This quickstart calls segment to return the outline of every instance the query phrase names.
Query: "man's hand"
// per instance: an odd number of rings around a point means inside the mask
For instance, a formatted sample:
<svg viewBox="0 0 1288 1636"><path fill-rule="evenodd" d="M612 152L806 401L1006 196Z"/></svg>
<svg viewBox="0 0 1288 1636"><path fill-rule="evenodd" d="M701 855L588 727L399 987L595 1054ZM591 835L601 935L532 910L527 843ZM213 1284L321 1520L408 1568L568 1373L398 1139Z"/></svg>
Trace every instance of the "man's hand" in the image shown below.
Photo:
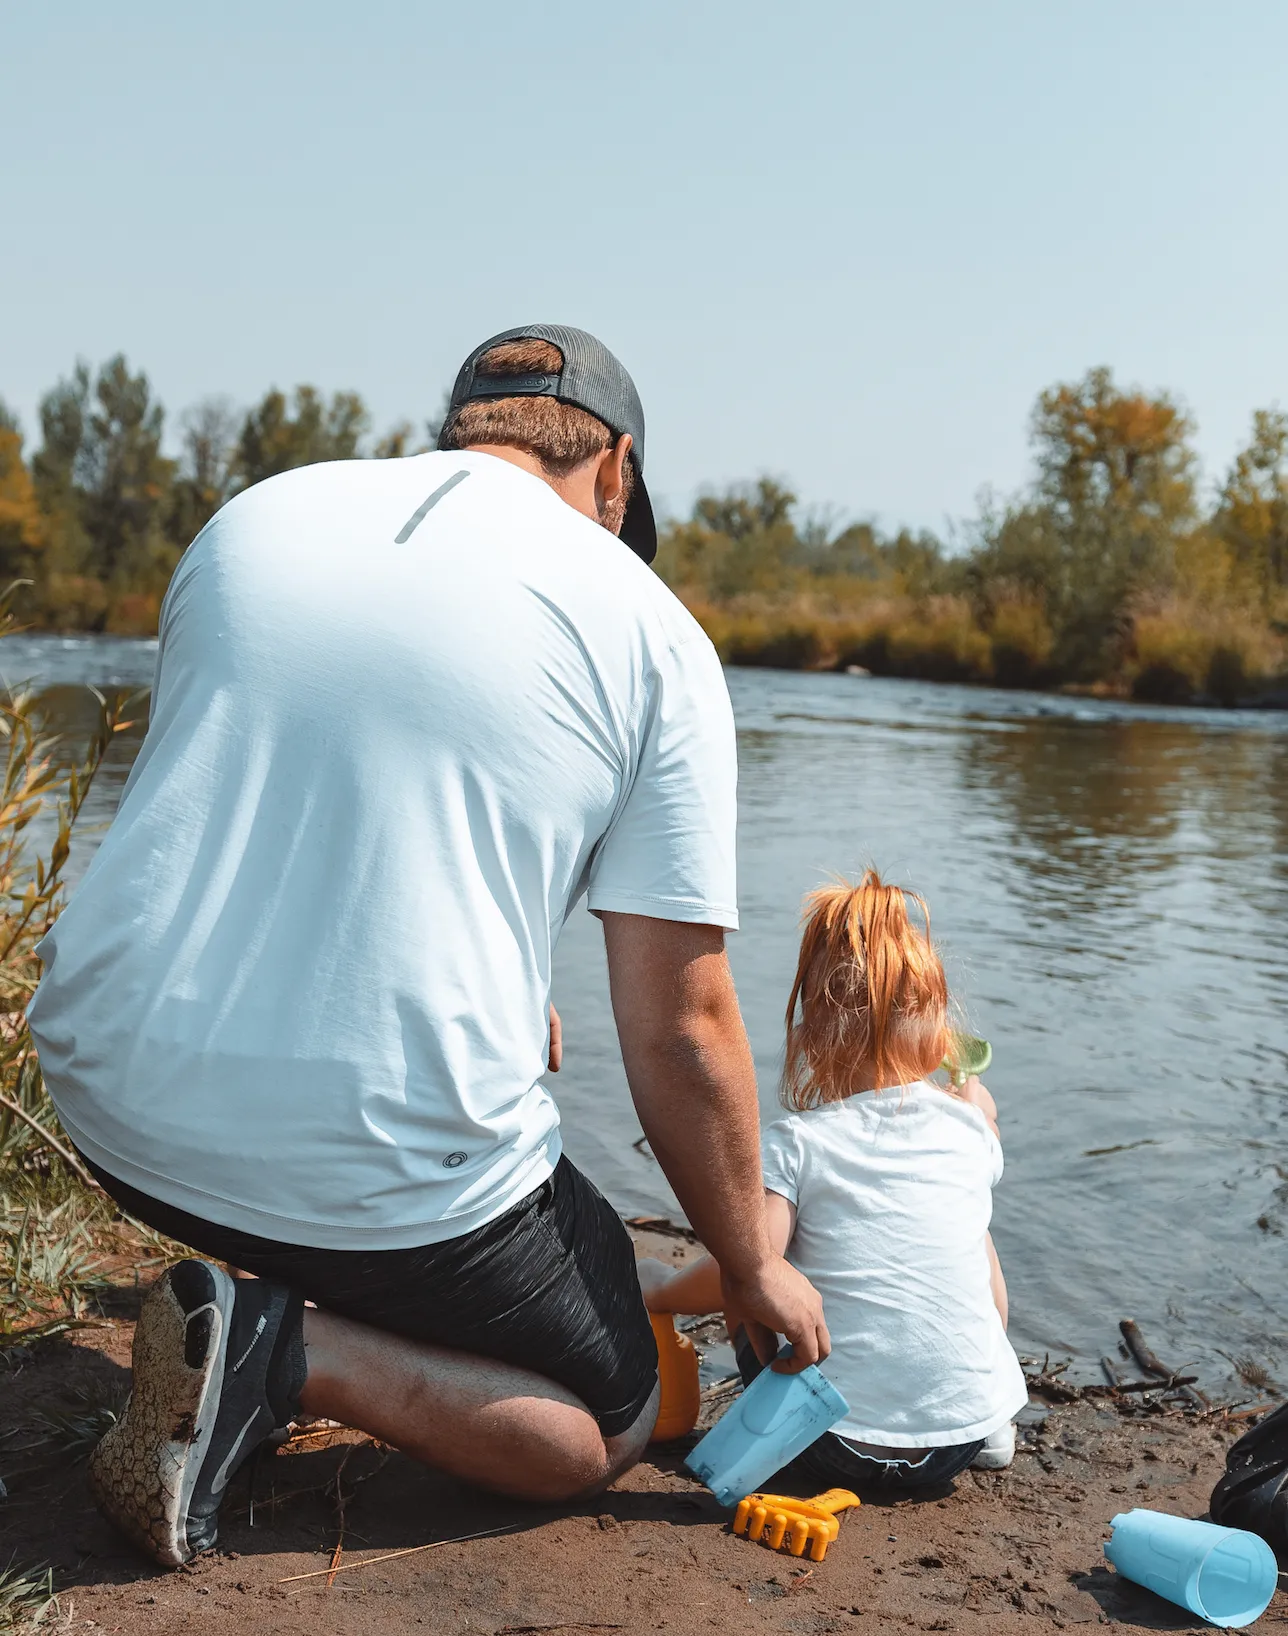
<svg viewBox="0 0 1288 1636"><path fill-rule="evenodd" d="M550 1040L548 1062L548 1071L555 1074L560 1071L563 1055L561 1018L552 1003L549 1008L549 1028Z"/></svg>
<svg viewBox="0 0 1288 1636"><path fill-rule="evenodd" d="M725 1275L722 1280L726 1312L737 1314L761 1363L770 1364L778 1353L778 1334L784 1335L793 1348L793 1356L776 1366L780 1373L795 1373L824 1360L830 1354L831 1344L820 1295L804 1276L779 1255L764 1263L755 1274L736 1278Z"/></svg>

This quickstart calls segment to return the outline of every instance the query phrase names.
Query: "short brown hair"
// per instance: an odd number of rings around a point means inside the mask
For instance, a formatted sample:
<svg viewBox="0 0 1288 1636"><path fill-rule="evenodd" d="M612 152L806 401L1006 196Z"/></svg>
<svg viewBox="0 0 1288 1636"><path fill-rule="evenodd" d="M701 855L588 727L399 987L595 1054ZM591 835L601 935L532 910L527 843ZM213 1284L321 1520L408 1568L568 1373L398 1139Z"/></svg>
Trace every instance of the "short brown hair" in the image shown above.
<svg viewBox="0 0 1288 1636"><path fill-rule="evenodd" d="M467 401L449 416L440 434L439 447L446 450L489 444L526 448L537 457L548 476L560 478L614 446L618 438L602 420L582 409L548 396L522 396ZM476 376L499 378L530 373L561 373L564 355L556 345L541 339L516 339L490 348L477 362ZM633 461L626 462L624 500L629 500L634 478Z"/></svg>

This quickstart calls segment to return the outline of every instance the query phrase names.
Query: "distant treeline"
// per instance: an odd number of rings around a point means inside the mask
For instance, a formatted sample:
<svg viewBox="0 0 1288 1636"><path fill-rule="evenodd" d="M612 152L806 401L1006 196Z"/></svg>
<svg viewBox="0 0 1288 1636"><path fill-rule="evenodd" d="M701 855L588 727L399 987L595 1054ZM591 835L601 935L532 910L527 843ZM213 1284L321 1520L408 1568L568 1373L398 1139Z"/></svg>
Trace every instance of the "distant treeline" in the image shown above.
<svg viewBox="0 0 1288 1636"><path fill-rule="evenodd" d="M1065 685L1168 701L1207 698L1232 703L1288 692L1288 417L1273 409L1255 413L1250 438L1213 496L1200 493L1190 420L1169 397L1119 389L1106 369L1041 394L1030 422L1037 474L1024 493L984 505L952 552L930 533L886 535L867 522L839 529L802 513L794 495L770 479L698 500L689 519L666 526L656 567L703 623L726 661L796 668L863 667L877 673L1041 687ZM0 579L25 581L16 610L33 627L151 634L167 582L183 550L218 507L241 489L281 471L320 460L396 456L431 445L437 428L402 425L373 441L368 412L356 393L270 392L248 412L211 399L180 415L172 454L163 453L164 414L146 380L117 356L95 374L82 364L41 402L39 447L26 459L18 423L0 406Z"/></svg>

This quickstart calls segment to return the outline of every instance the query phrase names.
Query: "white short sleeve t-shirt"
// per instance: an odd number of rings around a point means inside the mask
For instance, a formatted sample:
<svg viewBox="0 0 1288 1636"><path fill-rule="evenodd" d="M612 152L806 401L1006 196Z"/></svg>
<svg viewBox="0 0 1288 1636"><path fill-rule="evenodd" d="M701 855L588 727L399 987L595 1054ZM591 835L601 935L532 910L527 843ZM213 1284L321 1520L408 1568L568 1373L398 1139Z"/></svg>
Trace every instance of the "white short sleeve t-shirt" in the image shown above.
<svg viewBox="0 0 1288 1636"><path fill-rule="evenodd" d="M764 1185L796 1205L798 1222L786 1255L820 1293L834 1349L822 1369L846 1397L850 1413L832 1430L857 1442L909 1449L951 1447L984 1438L1011 1420L1028 1399L1023 1374L992 1298L986 1240L992 1209L991 1190L1003 1173L1001 1146L979 1110L925 1081L856 1096L778 1120L764 1133Z"/></svg>
<svg viewBox="0 0 1288 1636"><path fill-rule="evenodd" d="M521 468L486 454L434 453L405 459L327 464L289 472L248 490L219 512L180 562L163 609L151 724L114 821L70 904L40 948L46 971L29 1016L49 1089L72 1140L109 1173L163 1201L225 1226L317 1248L398 1248L457 1236L499 1214L545 1180L559 1158L558 1112L543 1086L553 950L569 910L585 894L591 909L735 927L736 752L730 703L717 656L691 615L631 551Z"/></svg>

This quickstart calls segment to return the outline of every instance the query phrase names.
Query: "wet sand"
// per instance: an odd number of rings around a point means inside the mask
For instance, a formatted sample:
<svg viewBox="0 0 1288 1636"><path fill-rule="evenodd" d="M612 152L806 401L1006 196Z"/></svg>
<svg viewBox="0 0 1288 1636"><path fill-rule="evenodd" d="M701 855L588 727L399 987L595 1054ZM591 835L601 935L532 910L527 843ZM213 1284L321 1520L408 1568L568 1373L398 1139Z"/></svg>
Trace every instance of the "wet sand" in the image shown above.
<svg viewBox="0 0 1288 1636"><path fill-rule="evenodd" d="M247 1476L234 1480L221 1522L221 1550L176 1573L153 1568L117 1539L88 1500L82 1457L31 1448L40 1410L127 1391L131 1298L124 1295L112 1328L80 1331L14 1354L0 1369L0 1466L10 1493L0 1504L0 1562L53 1564L67 1627L116 1633L390 1633L418 1631L516 1636L539 1632L833 1632L866 1629L1042 1634L1075 1625L1116 1624L1128 1629L1186 1631L1211 1628L1113 1575L1100 1553L1110 1517L1137 1504L1200 1517L1229 1445L1244 1427L1219 1415L1144 1412L1102 1399L1053 1405L1035 1397L1012 1470L997 1474L967 1473L950 1488L915 1502L871 1503L846 1516L824 1563L814 1565L731 1535L728 1515L683 1469L683 1446L658 1449L601 1498L567 1511L491 1499L349 1432L317 1429L261 1464L252 1527ZM683 1258L684 1243L647 1235L646 1253ZM1281 1593L1261 1623L1288 1625L1288 1600ZM342 1539L338 1571L329 1584L326 1572ZM365 1567L376 1556L411 1553Z"/></svg>

